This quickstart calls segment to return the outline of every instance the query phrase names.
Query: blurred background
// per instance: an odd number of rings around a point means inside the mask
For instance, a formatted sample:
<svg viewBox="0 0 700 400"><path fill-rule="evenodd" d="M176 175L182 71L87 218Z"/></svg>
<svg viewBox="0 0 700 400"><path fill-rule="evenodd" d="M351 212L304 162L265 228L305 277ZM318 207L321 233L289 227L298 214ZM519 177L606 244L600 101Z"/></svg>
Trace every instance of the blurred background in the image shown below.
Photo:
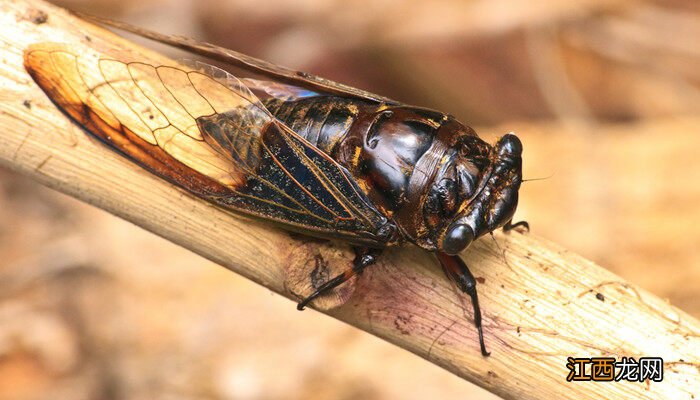
<svg viewBox="0 0 700 400"><path fill-rule="evenodd" d="M524 178L548 178L523 184L517 219L528 219L535 234L559 243L669 301L694 316L700 317L700 178L700 3L695 0L635 1L595 0L552 1L476 0L398 1L332 0L278 1L225 0L68 0L55 2L72 9L131 22L154 30L199 38L277 63L307 71L417 105L450 112L490 140L513 130L524 140ZM226 270L115 217L50 190L10 171L0 169L0 399L354 399L497 398L409 353L313 311L297 313L294 304Z"/></svg>

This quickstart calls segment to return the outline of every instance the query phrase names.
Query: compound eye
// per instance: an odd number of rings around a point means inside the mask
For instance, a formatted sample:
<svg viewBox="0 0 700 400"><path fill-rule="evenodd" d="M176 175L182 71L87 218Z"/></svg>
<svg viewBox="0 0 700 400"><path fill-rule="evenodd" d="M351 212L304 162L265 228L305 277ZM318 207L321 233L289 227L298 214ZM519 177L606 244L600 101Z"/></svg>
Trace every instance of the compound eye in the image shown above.
<svg viewBox="0 0 700 400"><path fill-rule="evenodd" d="M464 224L457 224L449 229L443 241L443 251L449 255L457 255L469 245L474 239L474 234L471 228Z"/></svg>

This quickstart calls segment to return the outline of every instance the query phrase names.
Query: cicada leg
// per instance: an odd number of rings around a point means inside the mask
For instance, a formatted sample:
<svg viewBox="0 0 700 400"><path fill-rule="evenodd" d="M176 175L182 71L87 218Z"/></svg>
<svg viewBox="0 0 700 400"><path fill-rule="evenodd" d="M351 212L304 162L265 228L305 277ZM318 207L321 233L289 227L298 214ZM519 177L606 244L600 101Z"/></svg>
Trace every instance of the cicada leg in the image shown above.
<svg viewBox="0 0 700 400"><path fill-rule="evenodd" d="M508 232L519 227L524 227L529 233L530 229L529 224L527 221L520 221L513 224L511 219L503 227L504 232Z"/></svg>
<svg viewBox="0 0 700 400"><path fill-rule="evenodd" d="M443 269L448 278L455 282L460 289L462 291L470 296L472 302L474 318L474 323L478 331L481 352L484 357L491 355L486 349L483 332L481 312L478 300L476 285L477 282L465 263L459 256L451 256L444 253L438 252L437 255Z"/></svg>
<svg viewBox="0 0 700 400"><path fill-rule="evenodd" d="M318 297L332 290L345 282L354 276L360 274L367 267L377 262L377 259L382 250L363 248L355 248L356 257L355 257L352 268L333 278L323 284L313 293L298 303L297 308L298 310L302 310L312 301Z"/></svg>

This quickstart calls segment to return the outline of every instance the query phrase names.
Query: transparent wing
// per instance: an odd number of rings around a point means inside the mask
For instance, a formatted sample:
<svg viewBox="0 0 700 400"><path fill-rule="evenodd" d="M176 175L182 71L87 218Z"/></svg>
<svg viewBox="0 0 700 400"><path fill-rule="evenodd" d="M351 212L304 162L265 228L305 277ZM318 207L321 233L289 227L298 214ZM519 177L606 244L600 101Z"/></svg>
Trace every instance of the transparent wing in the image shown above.
<svg viewBox="0 0 700 400"><path fill-rule="evenodd" d="M65 45L47 43L31 46L25 53L25 66L35 80L56 104L98 138L151 171L195 194L230 208L284 224L290 228L321 236L341 236L357 242L376 245L386 243L387 237L378 233L388 221L371 203L345 169L274 118L243 82L222 70L205 64L183 65L151 65L143 62L119 60Z"/></svg>
<svg viewBox="0 0 700 400"><path fill-rule="evenodd" d="M291 101L303 98L321 96L323 95L318 92L292 85L285 84L267 80L261 80L250 78L243 78L242 81L245 85L251 89L260 91L271 97L285 101Z"/></svg>
<svg viewBox="0 0 700 400"><path fill-rule="evenodd" d="M402 104L395 100L360 89L307 73L290 69L274 64L228 49L208 43L180 36L162 34L121 22L89 15L78 14L85 18L159 42L191 52L208 58L226 63L256 75L264 76L267 81L284 83L289 89L294 87L324 95L334 95L390 104Z"/></svg>

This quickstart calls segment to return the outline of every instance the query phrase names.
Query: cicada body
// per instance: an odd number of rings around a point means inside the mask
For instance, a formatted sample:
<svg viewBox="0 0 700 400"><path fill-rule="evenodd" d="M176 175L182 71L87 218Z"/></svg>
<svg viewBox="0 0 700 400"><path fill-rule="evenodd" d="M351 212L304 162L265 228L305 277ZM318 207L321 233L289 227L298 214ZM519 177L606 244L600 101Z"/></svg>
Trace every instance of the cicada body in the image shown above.
<svg viewBox="0 0 700 400"><path fill-rule="evenodd" d="M277 223L283 228L322 238L342 239L358 249L353 268L325 283L298 304L300 309L317 297L338 286L376 261L382 248L409 242L436 254L448 277L472 298L482 353L486 356L475 280L458 254L475 239L504 225L508 229L517 204L521 175L522 145L515 135L506 134L493 146L480 139L475 132L449 115L409 105L303 73L288 70L231 51L187 39L167 37L131 27L119 25L137 33L227 62L255 77L233 75L205 64L154 65L77 50L69 45L46 43L32 46L25 51L25 67L36 82L62 110L100 140L148 170L195 195L226 208Z"/></svg>
<svg viewBox="0 0 700 400"><path fill-rule="evenodd" d="M511 134L502 137L494 147L481 140L472 129L461 124L449 115L422 108L326 96L290 100L270 99L264 102L273 115L348 170L375 207L398 228L398 240L410 242L430 251L439 251L454 255L459 253L474 239L505 225L512 217L517 205L518 191L521 181L521 160L522 146L518 138Z"/></svg>

